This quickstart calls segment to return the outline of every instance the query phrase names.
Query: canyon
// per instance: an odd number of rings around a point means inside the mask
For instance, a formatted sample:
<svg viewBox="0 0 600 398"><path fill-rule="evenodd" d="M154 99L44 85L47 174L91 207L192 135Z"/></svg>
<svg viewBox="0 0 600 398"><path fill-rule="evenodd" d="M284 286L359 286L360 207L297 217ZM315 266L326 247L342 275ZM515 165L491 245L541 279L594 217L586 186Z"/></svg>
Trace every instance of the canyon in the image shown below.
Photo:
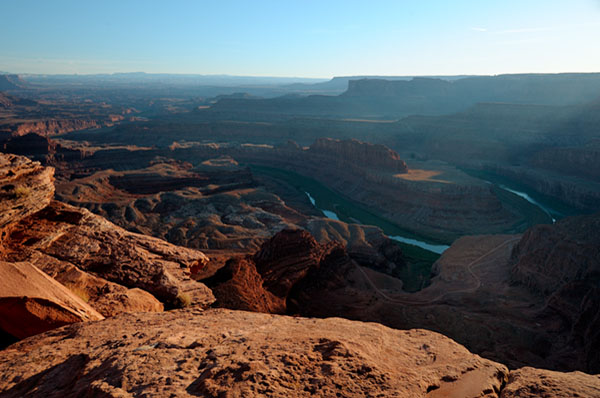
<svg viewBox="0 0 600 398"><path fill-rule="evenodd" d="M13 328L21 319L38 320L37 329L19 328L25 336L51 330L6 348L0 366L4 366L2 387L6 396L44 396L49 390L75 393L92 385L96 395L129 396L137 384L150 383L157 394L184 388L192 396L197 390L208 396L218 396L226 389L237 394L281 394L304 380L293 381L306 365L324 372L320 382L311 382L306 394L343 386L349 396L361 396L361 388L404 396L482 396L514 396L506 394L534 388L560 396L574 392L593 397L600 389L600 379L580 373L555 373L522 367L523 362L565 369L575 363L581 369L597 370L595 351L597 310L593 278L599 263L573 260L576 265L587 264L587 271L573 271L570 277L541 274L535 268L541 233L549 242L571 240L573 247L564 253L580 252L583 258L597 258L597 236L588 232L597 229L597 220L582 217L587 229L574 229L582 220L566 219L553 226L535 227L522 237L513 235L480 236L458 240L435 264L433 284L417 293L403 293L392 269L360 265L340 242L318 243L307 230L283 229L251 255L232 257L214 275L204 278L208 259L204 254L126 231L85 210L51 200L53 170L15 155L3 155L2 185L9 188L2 203L8 209L20 209L3 222L2 245L3 272L30 272L25 282L8 283L14 293L4 287L0 311ZM417 324L459 338L489 358L504 357L513 371L496 362L481 359L445 337L416 329L403 332L390 329L368 332L368 324L341 324L339 319L269 317L218 310L202 311L216 299L215 306L239 310L318 317L338 316L381 323L405 329ZM368 333L404 333L393 346L404 351L395 355L402 376L411 382L396 384L386 365L368 359L374 349L332 333L351 328L368 341ZM192 364L208 360L217 365L233 355L221 350L236 344L204 340L216 334L207 330L205 338L187 334L194 321L206 331L207 322L246 342L245 355L221 368L212 366L195 381L187 370ZM183 378L143 379L125 371L139 365L136 355L150 355L157 363L178 361ZM298 372L256 382L263 358L278 358L277 350L286 353L281 366L289 366L289 356L298 355ZM124 341L114 343L120 350L131 345L130 365L112 366L116 359L105 346L99 330L112 334L119 328ZM412 367L417 347L434 362L425 366L430 375L421 382L402 369ZM263 332L283 342L270 342L274 352L258 351L265 339L250 331L266 322L279 333ZM63 353L33 369L21 355L41 355L54 347ZM323 365L317 366L308 351L312 343L323 348ZM154 319L139 312L162 314L164 307L191 306L194 310L172 311ZM545 261L559 273L562 259L548 255ZM581 313L563 324L560 318L567 308ZM15 194L15 187L36 188L41 194ZM78 344L97 345L89 354L79 354ZM296 346L284 346L286 333L296 334ZM98 370L111 369L101 382L92 383ZM376 384L352 383L359 374ZM55 379L51 374L73 374L76 368L78 376ZM228 322L240 325L243 319L248 330L233 329ZM169 337L162 343L165 329L161 322L169 325ZM453 370L439 360L461 364ZM397 248L395 257L396 267L403 259ZM538 385L541 376L555 384ZM90 321L105 318L112 326ZM34 301L16 303L12 296ZM175 331L177 322L184 328L179 336ZM70 335L66 347L61 332ZM256 352L256 360L249 359L248 352ZM315 322L324 322L321 329L315 329ZM573 300L573 288L581 294ZM2 325L5 334L14 330ZM548 277L559 285L548 285ZM368 358L363 366L357 358ZM490 344L502 341L502 348ZM466 337L460 330L471 330Z"/></svg>
<svg viewBox="0 0 600 398"><path fill-rule="evenodd" d="M193 88L177 83L153 83L153 77L127 77L2 78L0 110L0 396L87 396L110 397L152 396L252 396L595 397L600 395L600 280L600 201L597 170L596 74L451 78L340 79L313 85L327 95L309 95L313 83L249 88L246 94L234 87ZM342 79L348 85L346 91L337 88ZM437 254L426 247L442 247Z"/></svg>

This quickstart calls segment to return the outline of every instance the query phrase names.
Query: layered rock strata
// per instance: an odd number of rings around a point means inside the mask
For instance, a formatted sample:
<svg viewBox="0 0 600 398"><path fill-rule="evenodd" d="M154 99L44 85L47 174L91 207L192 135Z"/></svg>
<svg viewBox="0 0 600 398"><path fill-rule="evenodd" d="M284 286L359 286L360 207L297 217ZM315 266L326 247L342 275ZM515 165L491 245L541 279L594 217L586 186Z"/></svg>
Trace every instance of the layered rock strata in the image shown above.
<svg viewBox="0 0 600 398"><path fill-rule="evenodd" d="M175 246L159 239L129 232L86 210L51 200L54 193L53 168L44 167L21 156L0 154L0 210L0 258L3 275L0 285L0 311L2 315L1 329L6 333L21 338L69 323L100 319L127 311L162 311L164 307L209 306L214 300L212 293L207 287L191 278L191 273L206 266L208 258L199 251Z"/></svg>

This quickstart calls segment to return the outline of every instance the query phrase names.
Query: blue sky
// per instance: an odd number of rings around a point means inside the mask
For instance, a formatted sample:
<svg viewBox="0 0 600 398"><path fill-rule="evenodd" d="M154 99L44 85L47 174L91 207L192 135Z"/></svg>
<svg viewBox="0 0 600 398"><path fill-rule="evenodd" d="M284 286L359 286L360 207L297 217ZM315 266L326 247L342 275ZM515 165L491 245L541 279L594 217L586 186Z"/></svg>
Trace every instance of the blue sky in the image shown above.
<svg viewBox="0 0 600 398"><path fill-rule="evenodd" d="M2 22L0 29L0 71L20 73L104 73L142 71L146 72L315 77L328 77L344 75L407 75L486 74L529 72L600 72L600 0L453 0L390 1L236 0L190 1L83 0L1 0Z"/></svg>

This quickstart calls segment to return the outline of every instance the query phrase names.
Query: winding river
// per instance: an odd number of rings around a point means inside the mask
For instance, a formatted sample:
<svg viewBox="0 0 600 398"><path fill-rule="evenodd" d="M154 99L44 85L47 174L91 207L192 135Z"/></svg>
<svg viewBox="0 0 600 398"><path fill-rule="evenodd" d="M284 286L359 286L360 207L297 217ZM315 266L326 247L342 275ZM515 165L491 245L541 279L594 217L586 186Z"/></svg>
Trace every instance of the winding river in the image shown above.
<svg viewBox="0 0 600 398"><path fill-rule="evenodd" d="M556 218L552 215L556 212L546 207L534 199L529 195L527 193L515 190L508 187L504 185L498 185L499 187L516 195L526 200L530 203L538 207L550 217L553 223L556 223Z"/></svg>
<svg viewBox="0 0 600 398"><path fill-rule="evenodd" d="M398 235L386 235L391 239L407 244L414 245L438 254L441 254L450 247L446 245L441 245L428 243L417 239L410 238ZM313 206L323 213L326 217L333 220L340 221L339 217L334 211L322 209L317 207L315 198L308 192L305 192Z"/></svg>

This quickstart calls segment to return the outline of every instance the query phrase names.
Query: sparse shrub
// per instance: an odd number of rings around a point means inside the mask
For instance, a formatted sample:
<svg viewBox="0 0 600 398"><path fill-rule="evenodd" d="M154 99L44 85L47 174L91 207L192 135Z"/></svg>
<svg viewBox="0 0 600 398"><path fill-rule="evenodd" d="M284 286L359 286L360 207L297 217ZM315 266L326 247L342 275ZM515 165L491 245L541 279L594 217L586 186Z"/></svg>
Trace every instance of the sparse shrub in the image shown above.
<svg viewBox="0 0 600 398"><path fill-rule="evenodd" d="M182 308L189 307L192 301L192 300L190 295L186 293L182 292L181 292L177 295L176 299L176 303L177 307Z"/></svg>
<svg viewBox="0 0 600 398"><path fill-rule="evenodd" d="M18 186L14 188L13 193L16 198L23 198L29 196L31 192L31 189L27 187L23 186Z"/></svg>
<svg viewBox="0 0 600 398"><path fill-rule="evenodd" d="M84 302L88 303L90 299L90 297L87 291L73 284L66 284L65 286L73 293L83 300Z"/></svg>

